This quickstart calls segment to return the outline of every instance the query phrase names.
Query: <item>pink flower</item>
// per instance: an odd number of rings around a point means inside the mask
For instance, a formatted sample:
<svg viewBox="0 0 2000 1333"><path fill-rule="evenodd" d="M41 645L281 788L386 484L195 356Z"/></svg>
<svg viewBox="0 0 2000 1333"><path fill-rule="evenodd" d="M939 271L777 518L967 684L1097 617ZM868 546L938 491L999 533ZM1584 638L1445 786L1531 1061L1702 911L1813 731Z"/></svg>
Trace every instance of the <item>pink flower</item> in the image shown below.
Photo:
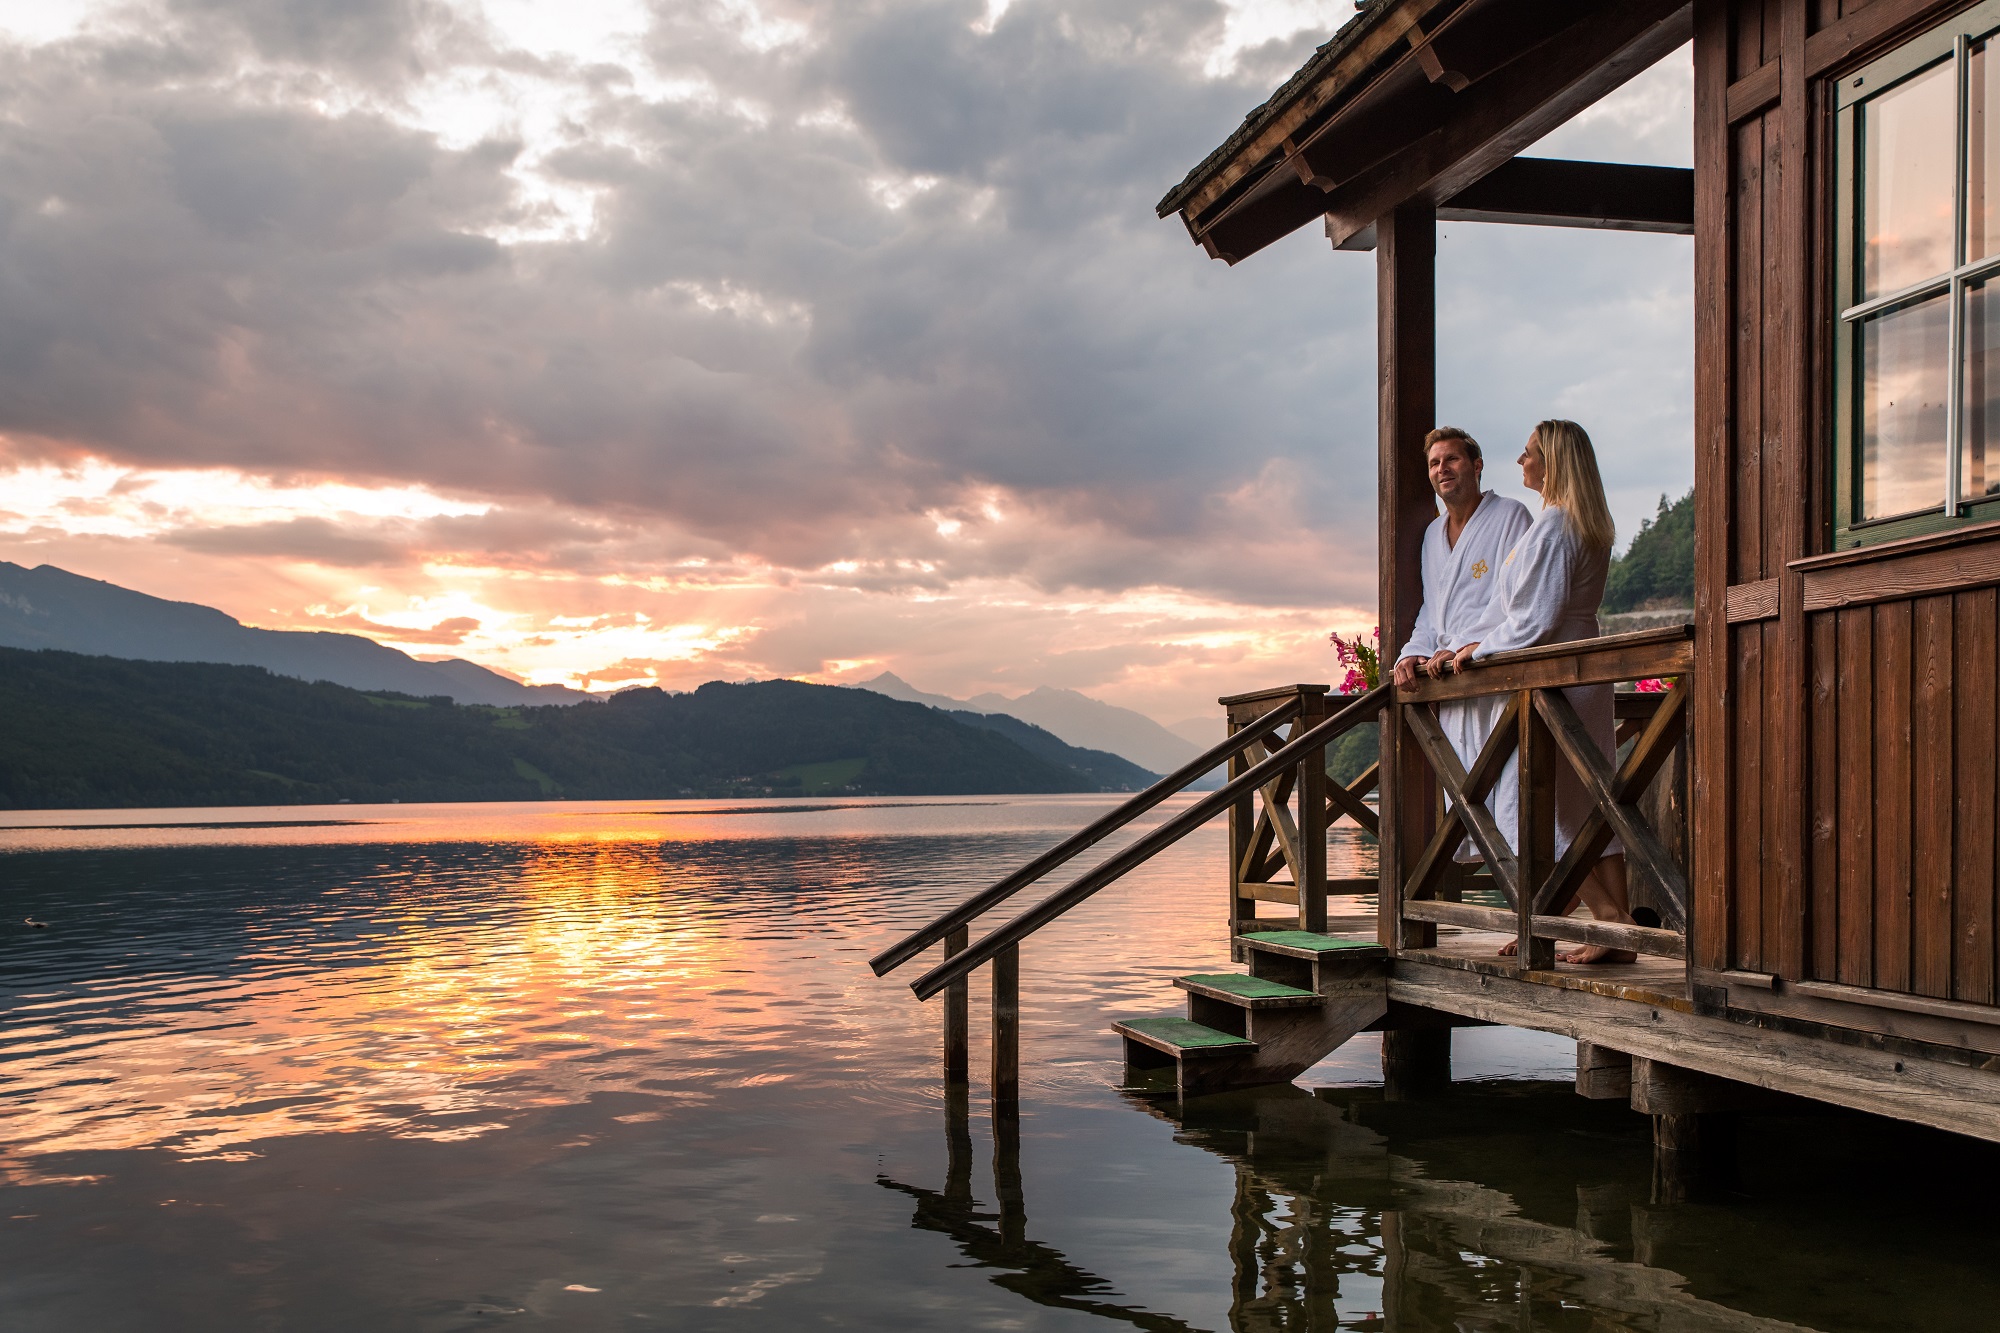
<svg viewBox="0 0 2000 1333"><path fill-rule="evenodd" d="M1650 678L1637 681L1635 687L1637 692L1648 693L1665 693L1671 688L1674 682L1674 678Z"/></svg>
<svg viewBox="0 0 2000 1333"><path fill-rule="evenodd" d="M1336 631L1329 634L1328 638L1335 651L1338 663L1349 669L1341 688L1343 693L1352 694L1364 692L1375 687L1379 677L1380 643L1380 630L1378 625L1372 632L1372 642L1356 633L1350 640Z"/></svg>

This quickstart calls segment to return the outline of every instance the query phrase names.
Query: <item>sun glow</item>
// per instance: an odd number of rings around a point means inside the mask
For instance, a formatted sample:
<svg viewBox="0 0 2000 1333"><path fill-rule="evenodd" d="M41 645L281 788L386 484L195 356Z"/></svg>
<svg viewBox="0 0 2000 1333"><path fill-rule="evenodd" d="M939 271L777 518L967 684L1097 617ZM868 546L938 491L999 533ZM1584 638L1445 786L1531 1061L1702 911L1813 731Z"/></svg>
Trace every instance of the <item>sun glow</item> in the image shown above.
<svg viewBox="0 0 2000 1333"><path fill-rule="evenodd" d="M185 1160L239 1160L274 1135L371 1131L439 1142L500 1130L511 1110L579 1102L656 1070L640 1062L623 1078L622 1054L655 1055L662 1043L693 1032L710 992L766 965L763 945L687 918L684 902L717 899L738 887L694 857L676 863L673 899L634 890L660 877L650 844L704 840L738 831L725 819L661 818L641 809L590 808L516 822L536 835L492 889L495 909L483 917L435 913L428 894L382 909L380 946L368 961L306 982L293 969L253 970L191 993L186 1025L161 1024L116 1043L95 1043L93 1078L76 1080L58 1049L41 1052L37 1041L59 1038L70 1000L20 1005L11 1051L16 1105L8 1129L27 1161L0 1169L0 1182L38 1180L33 1157L58 1152L162 1147ZM532 1040L522 1040L523 1009L536 1011ZM106 1088L120 1089L119 1114L107 1114Z"/></svg>
<svg viewBox="0 0 2000 1333"><path fill-rule="evenodd" d="M161 469L85 457L0 463L0 556L27 565L47 563L158 596L213 605L257 628L356 633L424 659L465 658L527 683L603 693L640 684L688 690L708 681L788 677L843 684L892 670L925 688L958 696L1061 684L1171 720L1202 712L1244 681L1324 677L1326 630L1372 623L1366 611L1247 604L1158 585L1111 591L1053 589L1018 575L984 573L982 548L1000 537L1053 547L1069 539L1020 497L990 485L909 516L911 535L935 544L931 554L851 555L792 569L741 551L697 554L655 520L580 512L545 503L454 494L418 485L313 477L266 477L228 468Z"/></svg>

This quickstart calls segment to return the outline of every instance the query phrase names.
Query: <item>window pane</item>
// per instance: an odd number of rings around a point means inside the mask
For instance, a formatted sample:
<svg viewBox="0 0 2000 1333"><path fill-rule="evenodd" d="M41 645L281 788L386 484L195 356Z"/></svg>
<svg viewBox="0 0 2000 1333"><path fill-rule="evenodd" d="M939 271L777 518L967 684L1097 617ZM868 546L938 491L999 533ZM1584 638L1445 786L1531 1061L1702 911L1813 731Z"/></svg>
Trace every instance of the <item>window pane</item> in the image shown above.
<svg viewBox="0 0 2000 1333"><path fill-rule="evenodd" d="M1968 165L1967 224L1968 261L2000 252L2000 125L1987 127L1988 107L2000 116L2000 58L1988 59L1989 43L1980 43L1971 49L1968 95Z"/></svg>
<svg viewBox="0 0 2000 1333"><path fill-rule="evenodd" d="M1946 295L1869 319L1862 325L1860 368L1862 401L1859 517L1865 521L1940 506L1945 495L1949 335Z"/></svg>
<svg viewBox="0 0 2000 1333"><path fill-rule="evenodd" d="M1961 497L1970 500L2000 493L2000 286L1973 282L1966 289L1961 478Z"/></svg>
<svg viewBox="0 0 2000 1333"><path fill-rule="evenodd" d="M1953 269L1953 185L1956 144L1956 73L1948 61L1861 105L1862 234L1863 300L1912 285Z"/></svg>

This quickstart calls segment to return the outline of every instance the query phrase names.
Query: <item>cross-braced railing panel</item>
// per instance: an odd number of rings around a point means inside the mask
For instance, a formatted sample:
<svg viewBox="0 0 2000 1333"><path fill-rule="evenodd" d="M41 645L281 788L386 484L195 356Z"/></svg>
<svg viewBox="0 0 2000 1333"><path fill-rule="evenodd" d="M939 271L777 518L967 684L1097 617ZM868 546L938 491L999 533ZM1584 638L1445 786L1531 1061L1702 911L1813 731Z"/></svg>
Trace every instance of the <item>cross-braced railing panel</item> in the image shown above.
<svg viewBox="0 0 2000 1333"><path fill-rule="evenodd" d="M1685 734L1689 704L1688 678L1682 677L1665 693L1644 730L1615 770L1592 740L1569 700L1561 691L1534 691L1534 700L1561 751L1591 797L1594 809L1547 881L1535 894L1534 913L1543 914L1573 895L1614 835L1622 842L1627 858L1636 862L1665 890L1675 927L1685 929L1688 894L1686 871L1636 804Z"/></svg>
<svg viewBox="0 0 2000 1333"><path fill-rule="evenodd" d="M1554 940L1582 942L1677 958L1686 957L1687 881L1684 867L1641 808L1642 799L1685 736L1691 689L1692 648L1685 631L1658 631L1505 654L1456 678L1404 692L1393 711L1441 790L1445 810L1418 853L1399 868L1397 918L1406 922L1457 925L1514 933L1523 969L1552 966ZM1570 919L1565 913L1614 836L1622 842L1630 866L1656 888L1664 929ZM1624 756L1614 761L1603 754L1565 693L1567 687L1668 675L1672 678L1647 718L1628 718L1618 737ZM1503 711L1469 768L1463 764L1434 711L1437 701L1504 695ZM1470 840L1510 909L1446 901L1458 854ZM1554 851L1558 765L1574 778L1591 802L1591 811L1560 858ZM1517 826L1503 833L1488 803L1510 759L1518 762Z"/></svg>
<svg viewBox="0 0 2000 1333"><path fill-rule="evenodd" d="M1518 747L1519 700L1510 699L1469 772L1461 766L1457 753L1445 735L1431 705L1421 703L1410 705L1403 716L1445 791L1450 809L1421 856L1404 890L1406 899L1434 897L1468 835L1472 839L1495 881L1510 903L1518 903L1518 866L1511 846L1485 802Z"/></svg>
<svg viewBox="0 0 2000 1333"><path fill-rule="evenodd" d="M1345 784L1328 774L1323 752L1285 769L1240 800L1232 816L1230 858L1233 931L1265 929L1294 922L1258 914L1263 903L1297 909L1296 924L1302 929L1326 930L1332 920L1328 897L1374 892L1376 880L1331 880L1326 869L1328 831L1342 819L1349 819L1370 836L1379 836L1379 816L1366 799L1378 784L1381 766L1375 762ZM1347 697L1330 694L1324 686L1296 686L1224 700L1231 733L1258 725L1271 707L1286 706L1296 711L1288 733L1274 728L1258 742L1244 745L1230 772L1246 771L1281 746L1292 744L1322 717L1349 704Z"/></svg>
<svg viewBox="0 0 2000 1333"><path fill-rule="evenodd" d="M1287 769L1274 780L1257 788L1254 798L1258 807L1249 851L1239 864L1239 877L1246 882L1269 882L1280 867L1289 871L1294 885L1304 880L1300 857L1300 837L1298 823L1291 812L1290 803L1297 786L1297 769ZM1244 756L1252 764L1268 758L1270 751L1264 742L1245 747Z"/></svg>

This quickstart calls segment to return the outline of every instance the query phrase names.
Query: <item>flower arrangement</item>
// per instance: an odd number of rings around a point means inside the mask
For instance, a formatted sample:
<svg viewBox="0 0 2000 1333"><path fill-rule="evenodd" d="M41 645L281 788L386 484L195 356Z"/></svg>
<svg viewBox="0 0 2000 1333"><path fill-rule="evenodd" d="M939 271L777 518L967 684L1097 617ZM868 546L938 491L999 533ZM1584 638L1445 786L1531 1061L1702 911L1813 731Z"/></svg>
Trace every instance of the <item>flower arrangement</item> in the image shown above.
<svg viewBox="0 0 2000 1333"><path fill-rule="evenodd" d="M1329 635L1329 640L1335 650L1338 662L1347 668L1347 674L1340 687L1343 694L1358 694L1373 688L1379 683L1380 649L1380 630L1378 626L1365 638L1357 633L1349 640L1336 631Z"/></svg>

